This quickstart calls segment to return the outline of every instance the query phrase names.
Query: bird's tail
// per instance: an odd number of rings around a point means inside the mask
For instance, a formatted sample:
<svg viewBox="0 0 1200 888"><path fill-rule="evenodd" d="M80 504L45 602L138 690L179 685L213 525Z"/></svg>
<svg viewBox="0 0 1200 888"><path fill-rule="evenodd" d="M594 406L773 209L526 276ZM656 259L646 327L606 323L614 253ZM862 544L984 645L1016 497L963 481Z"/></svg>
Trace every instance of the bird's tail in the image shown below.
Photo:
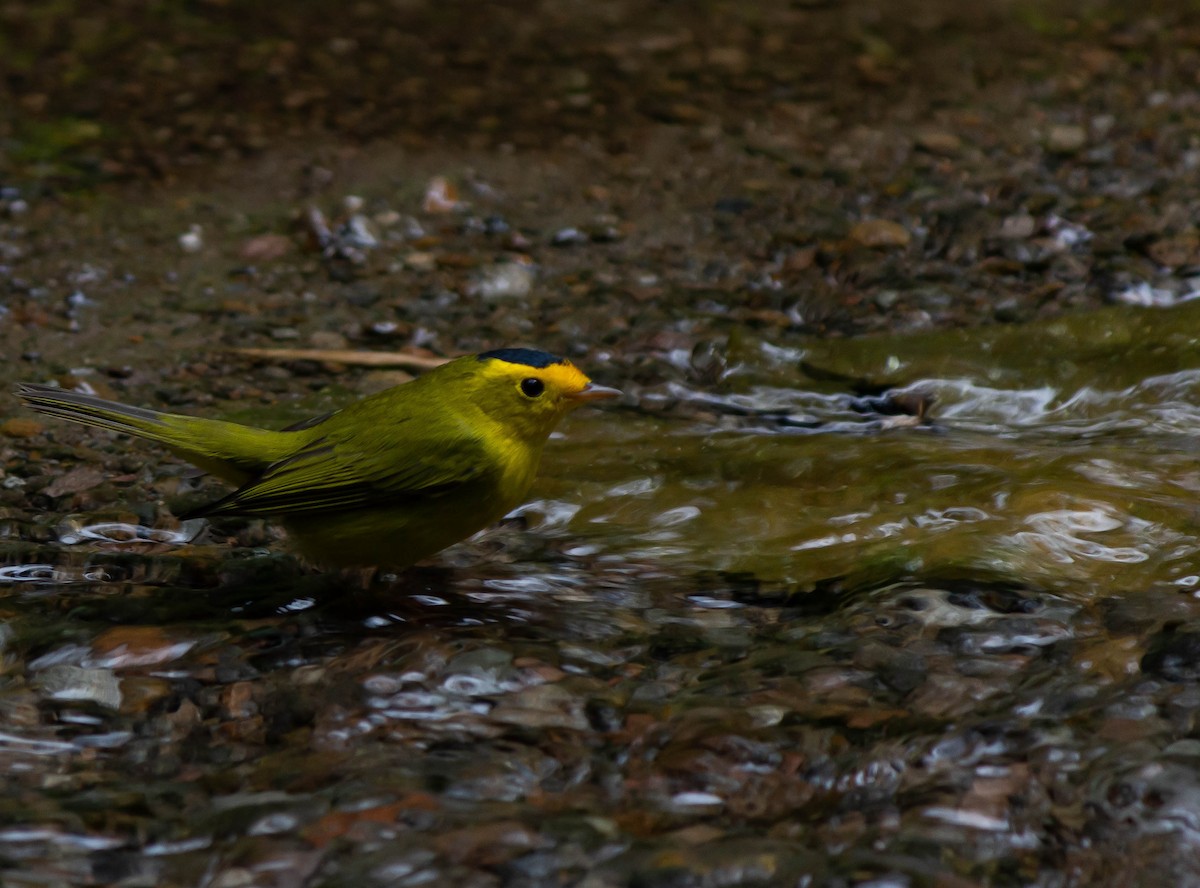
<svg viewBox="0 0 1200 888"><path fill-rule="evenodd" d="M15 392L22 403L39 413L158 442L193 464L231 483L241 484L289 452L287 433L258 429L240 424L163 412L121 404L86 394L38 384L19 384Z"/></svg>

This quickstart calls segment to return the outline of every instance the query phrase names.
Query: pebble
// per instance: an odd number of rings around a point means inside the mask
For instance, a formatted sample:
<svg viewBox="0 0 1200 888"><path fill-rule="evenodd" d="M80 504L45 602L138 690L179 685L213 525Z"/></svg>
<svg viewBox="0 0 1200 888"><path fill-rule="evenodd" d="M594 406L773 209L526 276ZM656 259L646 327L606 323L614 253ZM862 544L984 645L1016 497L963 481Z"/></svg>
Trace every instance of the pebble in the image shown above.
<svg viewBox="0 0 1200 888"><path fill-rule="evenodd" d="M74 468L54 479L42 492L53 498L84 491L96 487L105 480L105 474L96 468L88 465L82 465Z"/></svg>
<svg viewBox="0 0 1200 888"><path fill-rule="evenodd" d="M551 246L564 247L575 246L587 243L590 239L588 235L577 228L569 227L557 230L551 238Z"/></svg>
<svg viewBox="0 0 1200 888"><path fill-rule="evenodd" d="M713 47L707 51L707 60L712 66L738 71L742 70L748 65L748 55L742 47L734 45Z"/></svg>
<svg viewBox="0 0 1200 888"><path fill-rule="evenodd" d="M491 713L491 717L494 721L533 728L565 728L577 730L586 730L588 723L582 711L580 700L559 684L547 684L534 686L503 698Z"/></svg>
<svg viewBox="0 0 1200 888"><path fill-rule="evenodd" d="M45 426L37 420L21 417L9 419L0 424L0 435L12 438L24 438L31 437L41 434Z"/></svg>
<svg viewBox="0 0 1200 888"><path fill-rule="evenodd" d="M533 263L518 260L493 264L482 268L468 286L467 295L487 300L504 298L519 299L528 296L532 289L535 276Z"/></svg>
<svg viewBox="0 0 1200 888"><path fill-rule="evenodd" d="M292 243L291 239L285 235L273 233L267 233L251 238L244 243L240 251L241 258L251 262L269 262L280 258L290 251Z"/></svg>
<svg viewBox="0 0 1200 888"><path fill-rule="evenodd" d="M431 214L444 214L454 212L461 204L456 186L444 177L440 176L435 176L428 182L424 195L422 206L424 211Z"/></svg>
<svg viewBox="0 0 1200 888"><path fill-rule="evenodd" d="M889 310L898 302L900 295L896 290L889 289L880 291L874 295L874 302L882 309Z"/></svg>
<svg viewBox="0 0 1200 888"><path fill-rule="evenodd" d="M193 224L188 231L179 236L178 241L180 249L187 253L198 253L204 246L204 242L201 225Z"/></svg>
<svg viewBox="0 0 1200 888"><path fill-rule="evenodd" d="M1173 682L1194 682L1200 679L1200 632L1195 629L1179 630L1168 628L1161 631L1149 641L1148 651L1143 657L1140 664L1142 672L1148 675L1154 675Z"/></svg>
<svg viewBox="0 0 1200 888"><path fill-rule="evenodd" d="M338 350L348 348L348 340L342 334L332 331L326 331L322 330L313 332L309 338L309 343L315 348L330 350Z"/></svg>
<svg viewBox="0 0 1200 888"><path fill-rule="evenodd" d="M1147 249L1147 253L1155 262L1172 269L1194 265L1200 262L1200 233L1193 230L1155 241Z"/></svg>
<svg viewBox="0 0 1200 888"><path fill-rule="evenodd" d="M109 629L97 636L91 643L91 664L117 670L159 665L175 661L184 655L195 645L196 641L176 633L169 633L157 626L122 626Z"/></svg>
<svg viewBox="0 0 1200 888"><path fill-rule="evenodd" d="M916 143L917 147L929 153L948 157L956 155L961 151L962 141L957 135L943 130L925 130L918 133L916 137Z"/></svg>
<svg viewBox="0 0 1200 888"><path fill-rule="evenodd" d="M342 244L347 247L367 250L374 249L379 246L379 239L372 230L370 221L363 214L357 214L350 217L338 230L338 236Z"/></svg>
<svg viewBox="0 0 1200 888"><path fill-rule="evenodd" d="M1083 148L1087 141L1087 132L1081 125L1057 124L1051 127L1046 135L1045 146L1051 152L1057 154L1072 154Z"/></svg>
<svg viewBox="0 0 1200 888"><path fill-rule="evenodd" d="M119 709L122 698L119 680L110 669L93 669L67 664L55 664L37 673L36 684L47 698L58 701L89 701L110 709Z"/></svg>
<svg viewBox="0 0 1200 888"><path fill-rule="evenodd" d="M1016 240L1029 238L1036 231L1037 223L1033 216L1027 213L1019 213L1005 217L1001 224L1000 230L998 234L1000 238Z"/></svg>
<svg viewBox="0 0 1200 888"><path fill-rule="evenodd" d="M427 252L416 251L408 254L403 258L403 264L410 269L417 271L432 271L437 265L437 258L433 253Z"/></svg>
<svg viewBox="0 0 1200 888"><path fill-rule="evenodd" d="M881 219L869 219L858 223L852 227L849 233L850 239L864 246L871 248L901 248L907 246L911 240L911 235L905 227L893 221Z"/></svg>

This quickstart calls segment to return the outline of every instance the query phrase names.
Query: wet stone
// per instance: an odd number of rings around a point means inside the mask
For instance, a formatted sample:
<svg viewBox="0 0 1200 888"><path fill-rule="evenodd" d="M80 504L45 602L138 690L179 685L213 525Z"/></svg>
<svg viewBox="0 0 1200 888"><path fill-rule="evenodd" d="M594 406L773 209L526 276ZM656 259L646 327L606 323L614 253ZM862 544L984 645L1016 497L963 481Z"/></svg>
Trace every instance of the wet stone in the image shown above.
<svg viewBox="0 0 1200 888"><path fill-rule="evenodd" d="M589 235L585 232L573 227L559 229L552 236L550 241L552 246L561 247L569 247L582 245L588 243L590 239Z"/></svg>
<svg viewBox="0 0 1200 888"><path fill-rule="evenodd" d="M546 684L532 687L511 695L506 695L490 713L489 717L495 721L535 728L568 728L576 730L585 730L590 726L583 709L583 702L574 694L557 684Z"/></svg>
<svg viewBox="0 0 1200 888"><path fill-rule="evenodd" d="M851 240L865 247L886 249L891 248L902 248L908 246L912 238L910 232L903 226L893 221L882 219L872 219L858 223L851 228L848 235Z"/></svg>
<svg viewBox="0 0 1200 888"><path fill-rule="evenodd" d="M105 473L93 467L87 466L79 466L56 478L42 492L51 497L60 497L92 489L108 479Z"/></svg>
<svg viewBox="0 0 1200 888"><path fill-rule="evenodd" d="M1149 639L1148 649L1141 661L1142 672L1176 682L1192 682L1200 680L1200 631L1185 629L1168 628Z"/></svg>
<svg viewBox="0 0 1200 888"><path fill-rule="evenodd" d="M0 435L12 438L28 438L41 434L44 428L42 422L29 418L21 417L7 419L0 424Z"/></svg>
<svg viewBox="0 0 1200 888"><path fill-rule="evenodd" d="M1031 237L1037 229L1037 223L1034 217L1027 213L1020 213L1005 217L1002 221L998 236L1005 239L1025 239Z"/></svg>
<svg viewBox="0 0 1200 888"><path fill-rule="evenodd" d="M950 157L957 155L962 149L962 139L953 133L943 130L926 129L919 132L916 138L916 146L930 153Z"/></svg>
<svg viewBox="0 0 1200 888"><path fill-rule="evenodd" d="M91 702L109 709L119 709L122 701L121 682L111 670L87 668L65 664L51 665L36 674L35 684L48 699L61 702Z"/></svg>
<svg viewBox="0 0 1200 888"><path fill-rule="evenodd" d="M1057 124L1050 127L1046 135L1045 143L1048 150L1054 153L1063 154L1071 154L1077 152L1085 146L1088 138L1086 129L1082 126L1069 124Z"/></svg>

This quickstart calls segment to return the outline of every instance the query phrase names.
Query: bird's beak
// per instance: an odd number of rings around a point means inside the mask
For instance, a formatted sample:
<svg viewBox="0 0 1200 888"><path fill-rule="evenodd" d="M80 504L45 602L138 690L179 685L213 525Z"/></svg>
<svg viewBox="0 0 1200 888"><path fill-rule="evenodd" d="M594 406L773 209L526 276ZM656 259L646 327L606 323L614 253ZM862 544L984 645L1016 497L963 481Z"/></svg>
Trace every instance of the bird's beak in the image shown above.
<svg viewBox="0 0 1200 888"><path fill-rule="evenodd" d="M614 388L597 385L589 382L584 388L577 392L564 395L568 400L580 404L596 401L609 400L621 396L622 392Z"/></svg>

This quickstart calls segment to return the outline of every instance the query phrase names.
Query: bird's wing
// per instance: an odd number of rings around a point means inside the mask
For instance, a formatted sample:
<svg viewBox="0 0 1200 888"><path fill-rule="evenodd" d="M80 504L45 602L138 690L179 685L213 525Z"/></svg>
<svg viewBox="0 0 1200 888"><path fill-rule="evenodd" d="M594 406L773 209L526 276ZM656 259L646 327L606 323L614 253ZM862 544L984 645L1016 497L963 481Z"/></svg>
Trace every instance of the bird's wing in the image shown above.
<svg viewBox="0 0 1200 888"><path fill-rule="evenodd" d="M399 463L386 438L365 442L318 438L293 455L268 467L263 474L224 498L193 512L192 516L225 514L262 515L316 511L335 511L389 503L400 503L412 497L431 497L483 478L488 472L487 454L481 439L464 436L429 437L421 442L406 437L406 448L419 454Z"/></svg>

